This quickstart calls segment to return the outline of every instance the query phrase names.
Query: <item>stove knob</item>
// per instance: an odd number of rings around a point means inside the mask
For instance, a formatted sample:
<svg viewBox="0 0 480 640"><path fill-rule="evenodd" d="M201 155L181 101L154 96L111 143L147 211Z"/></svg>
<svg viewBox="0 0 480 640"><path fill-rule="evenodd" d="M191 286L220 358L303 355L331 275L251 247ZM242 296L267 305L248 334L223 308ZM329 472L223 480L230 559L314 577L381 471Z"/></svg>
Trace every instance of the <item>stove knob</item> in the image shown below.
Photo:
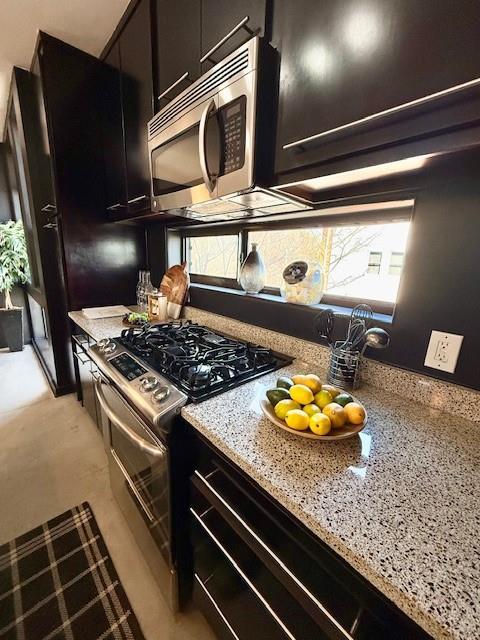
<svg viewBox="0 0 480 640"><path fill-rule="evenodd" d="M103 351L109 344L111 342L110 338L104 338L102 339L97 342L99 349Z"/></svg>
<svg viewBox="0 0 480 640"><path fill-rule="evenodd" d="M145 392L154 390L158 385L159 383L157 378L153 376L147 376L142 380L141 385L141 390Z"/></svg>
<svg viewBox="0 0 480 640"><path fill-rule="evenodd" d="M154 402L159 403L160 403L167 398L170 394L170 389L165 386L160 387L160 388L153 392L152 397Z"/></svg>
<svg viewBox="0 0 480 640"><path fill-rule="evenodd" d="M107 354L111 353L115 351L117 347L116 343L112 341L108 341L110 342L102 349L103 352Z"/></svg>

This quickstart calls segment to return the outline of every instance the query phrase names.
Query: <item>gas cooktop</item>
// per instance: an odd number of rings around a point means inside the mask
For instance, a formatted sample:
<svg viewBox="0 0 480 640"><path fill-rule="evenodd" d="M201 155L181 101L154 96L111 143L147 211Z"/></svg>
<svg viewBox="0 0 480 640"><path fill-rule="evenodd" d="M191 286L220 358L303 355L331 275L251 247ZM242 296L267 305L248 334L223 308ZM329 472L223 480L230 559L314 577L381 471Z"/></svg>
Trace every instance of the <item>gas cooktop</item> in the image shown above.
<svg viewBox="0 0 480 640"><path fill-rule="evenodd" d="M190 322L173 322L159 325L126 329L116 341L152 369L165 377L188 396L189 400L193 402L201 401L291 363L292 359L268 349L235 339Z"/></svg>

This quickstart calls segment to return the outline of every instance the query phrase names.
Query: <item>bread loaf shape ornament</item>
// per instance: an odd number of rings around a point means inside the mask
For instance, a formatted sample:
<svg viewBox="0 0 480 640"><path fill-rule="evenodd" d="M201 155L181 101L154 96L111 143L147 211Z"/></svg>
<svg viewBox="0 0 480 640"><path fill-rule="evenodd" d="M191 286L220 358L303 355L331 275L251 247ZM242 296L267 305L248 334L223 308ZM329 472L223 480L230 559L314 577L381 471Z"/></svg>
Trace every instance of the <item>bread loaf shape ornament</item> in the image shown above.
<svg viewBox="0 0 480 640"><path fill-rule="evenodd" d="M187 300L190 283L190 277L187 268L187 263L183 262L179 265L174 265L168 269L162 279L160 286L160 291L166 295L168 300L167 309L167 313L170 318L175 319L179 319L183 306Z"/></svg>

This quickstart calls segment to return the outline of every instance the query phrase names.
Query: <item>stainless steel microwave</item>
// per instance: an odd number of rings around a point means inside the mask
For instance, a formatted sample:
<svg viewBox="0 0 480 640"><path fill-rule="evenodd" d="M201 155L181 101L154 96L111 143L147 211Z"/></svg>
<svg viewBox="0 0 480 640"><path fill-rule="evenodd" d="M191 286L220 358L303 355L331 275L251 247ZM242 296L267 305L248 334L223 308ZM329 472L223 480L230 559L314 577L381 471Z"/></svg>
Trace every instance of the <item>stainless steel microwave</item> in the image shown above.
<svg viewBox="0 0 480 640"><path fill-rule="evenodd" d="M266 55L267 47L255 36L211 69L156 114L148 124L148 150L150 159L152 212L172 212L178 215L209 221L220 219L288 212L310 208L290 197L268 190L268 177L273 171L275 120L273 116L276 98L274 90L269 91L275 73L272 53Z"/></svg>

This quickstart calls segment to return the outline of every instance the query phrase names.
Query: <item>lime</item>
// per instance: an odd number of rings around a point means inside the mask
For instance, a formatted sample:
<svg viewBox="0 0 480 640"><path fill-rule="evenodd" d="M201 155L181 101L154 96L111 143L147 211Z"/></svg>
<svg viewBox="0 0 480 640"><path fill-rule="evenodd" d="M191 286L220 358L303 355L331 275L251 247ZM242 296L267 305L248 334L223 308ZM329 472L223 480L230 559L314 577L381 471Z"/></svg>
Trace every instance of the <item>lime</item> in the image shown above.
<svg viewBox="0 0 480 640"><path fill-rule="evenodd" d="M277 381L277 388L284 388L288 390L291 386L292 387L294 383L290 378L286 377L280 377Z"/></svg>
<svg viewBox="0 0 480 640"><path fill-rule="evenodd" d="M288 390L283 388L274 388L276 389L271 389L266 392L266 395L272 406L275 407L277 403L282 400L290 398Z"/></svg>
<svg viewBox="0 0 480 640"><path fill-rule="evenodd" d="M353 402L353 400L352 396L346 393L341 393L334 398L334 401L338 404L344 407L345 407L346 404Z"/></svg>

